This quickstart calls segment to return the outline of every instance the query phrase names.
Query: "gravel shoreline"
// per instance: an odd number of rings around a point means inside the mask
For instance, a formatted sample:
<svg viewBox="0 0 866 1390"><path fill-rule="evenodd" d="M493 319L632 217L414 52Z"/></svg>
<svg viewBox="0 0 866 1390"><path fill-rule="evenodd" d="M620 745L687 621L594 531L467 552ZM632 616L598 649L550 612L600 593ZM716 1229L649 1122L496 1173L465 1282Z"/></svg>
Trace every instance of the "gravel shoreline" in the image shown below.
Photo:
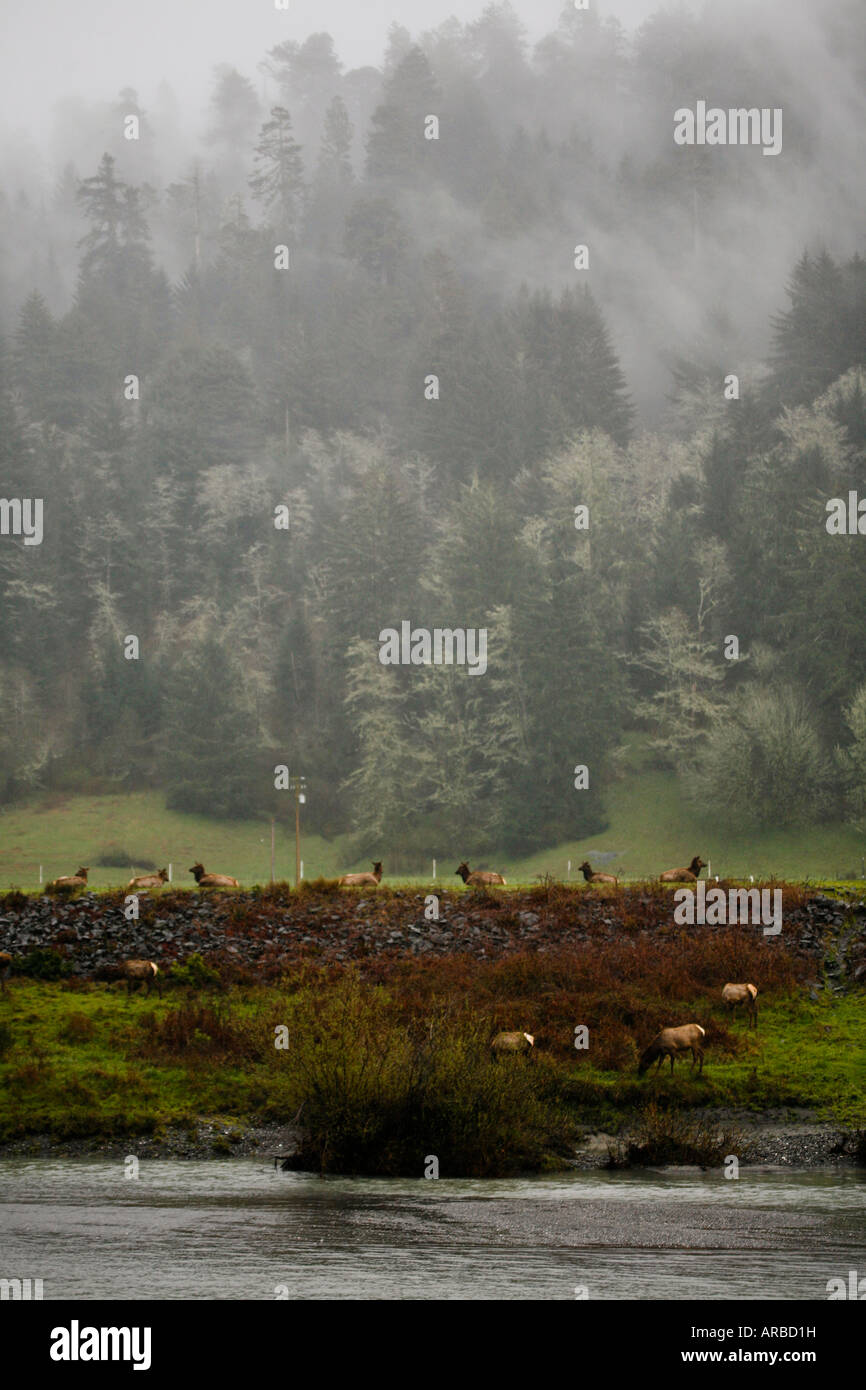
<svg viewBox="0 0 866 1390"><path fill-rule="evenodd" d="M167 1159L216 1160L226 1157L274 1160L276 1155L287 1156L295 1151L301 1131L293 1125L243 1126L215 1119L200 1119L194 1129L184 1126L169 1126L163 1136L139 1135L124 1139L91 1137L60 1142L49 1135L28 1135L0 1145L0 1159L14 1157L47 1158L124 1158L131 1154L141 1159ZM738 1130L748 1142L748 1150L740 1159L741 1166L807 1169L857 1166L855 1152L860 1132L824 1123L783 1120L762 1120L735 1111L716 1116L718 1123ZM608 1167L608 1148L623 1137L601 1131L586 1133L575 1149L573 1167L583 1170L604 1169Z"/></svg>

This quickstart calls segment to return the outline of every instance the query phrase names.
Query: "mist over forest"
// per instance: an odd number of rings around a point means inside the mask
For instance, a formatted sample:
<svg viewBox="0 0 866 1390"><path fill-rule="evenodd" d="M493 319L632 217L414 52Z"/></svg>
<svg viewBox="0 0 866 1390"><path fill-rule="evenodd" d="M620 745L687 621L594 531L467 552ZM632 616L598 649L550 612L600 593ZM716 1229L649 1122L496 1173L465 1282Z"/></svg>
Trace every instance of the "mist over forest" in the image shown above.
<svg viewBox="0 0 866 1390"><path fill-rule="evenodd" d="M307 775L309 826L410 866L438 843L517 855L604 828L606 791L639 743L654 766L674 771L699 823L761 827L840 821L866 829L866 532L832 533L826 504L866 493L866 262L861 258L866 192L859 170L866 86L866 29L857 0L661 9L634 29L567 4L557 26L533 43L510 4L493 4L426 30L393 26L377 66L346 67L337 36L320 33L274 45L249 72L226 62L190 81L210 85L193 124L179 95L156 76L151 100L119 82L114 101L63 96L43 148L6 141L0 168L0 495L45 500L42 543L0 536L0 800L7 805L43 793L161 788L170 807L225 818L291 814L273 779L276 763ZM698 104L782 110L783 149L674 143L674 111ZM487 630L487 668L381 664L379 633L402 625ZM575 766L588 768L588 787L575 790Z"/></svg>

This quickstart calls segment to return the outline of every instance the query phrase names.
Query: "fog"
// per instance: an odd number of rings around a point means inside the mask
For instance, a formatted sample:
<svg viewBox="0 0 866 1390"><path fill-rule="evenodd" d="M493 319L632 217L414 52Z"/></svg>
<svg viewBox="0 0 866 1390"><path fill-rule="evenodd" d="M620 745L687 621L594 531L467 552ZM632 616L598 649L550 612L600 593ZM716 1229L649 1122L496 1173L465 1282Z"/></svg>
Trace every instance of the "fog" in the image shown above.
<svg viewBox="0 0 866 1390"><path fill-rule="evenodd" d="M110 101L123 87L135 87L144 105L152 105L162 81L171 85L186 116L199 114L208 94L213 66L227 61L251 76L268 48L287 39L301 41L313 32L329 31L346 68L379 64L390 25L401 24L414 33L433 28L455 13L462 19L475 16L483 8L444 0L303 0L291 0L288 10L276 11L272 0L181 0L150 0L131 8L110 0L45 0L36 7L27 0L7 0L3 7L3 56L0 90L0 128L42 141L51 131L53 104L70 95ZM561 0L521 0L514 6L533 41L554 26L562 9ZM650 0L617 0L617 4L598 6L600 14L614 14L626 25L638 24L658 7Z"/></svg>

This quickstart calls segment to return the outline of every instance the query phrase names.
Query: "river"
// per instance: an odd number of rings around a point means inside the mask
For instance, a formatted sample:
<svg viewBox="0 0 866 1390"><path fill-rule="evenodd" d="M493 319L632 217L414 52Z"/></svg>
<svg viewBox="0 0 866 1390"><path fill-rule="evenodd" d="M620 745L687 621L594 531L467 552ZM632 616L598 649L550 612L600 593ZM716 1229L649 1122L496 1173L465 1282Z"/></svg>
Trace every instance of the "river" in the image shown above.
<svg viewBox="0 0 866 1390"><path fill-rule="evenodd" d="M720 1299L827 1299L827 1279L866 1273L866 1172L849 1169L798 1171L742 1169L739 1179L725 1179L721 1171L588 1172L504 1181L346 1179L277 1172L263 1160L141 1161L137 1177L127 1177L121 1159L0 1159L0 1278L42 1278L45 1299L364 1299Z"/></svg>

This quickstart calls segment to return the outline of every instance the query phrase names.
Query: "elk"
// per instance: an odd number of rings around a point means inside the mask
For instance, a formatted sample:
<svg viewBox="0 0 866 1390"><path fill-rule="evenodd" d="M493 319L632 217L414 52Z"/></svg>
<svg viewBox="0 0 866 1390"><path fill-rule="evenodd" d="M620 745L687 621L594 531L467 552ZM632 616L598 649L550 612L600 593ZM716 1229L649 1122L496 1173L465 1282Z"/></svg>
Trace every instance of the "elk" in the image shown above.
<svg viewBox="0 0 866 1390"><path fill-rule="evenodd" d="M75 875L71 876L60 877L48 883L46 892L56 891L72 890L80 887L87 886L87 877L90 869L86 867L79 867Z"/></svg>
<svg viewBox="0 0 866 1390"><path fill-rule="evenodd" d="M619 880L615 876L592 870L591 866L588 861L584 861L579 867L587 883L610 883L616 886Z"/></svg>
<svg viewBox="0 0 866 1390"><path fill-rule="evenodd" d="M670 1059L671 1074L673 1074L675 1056L690 1051L692 1055L692 1069L697 1059L700 1061L699 1074L702 1073L703 1057L702 1041L706 1031L699 1025L693 1023L675 1027L664 1028L660 1031L641 1056L637 1074L643 1075L654 1060L658 1059L656 1073L667 1055Z"/></svg>
<svg viewBox="0 0 866 1390"><path fill-rule="evenodd" d="M455 875L460 876L466 885L471 886L494 885L506 885L505 877L495 872L481 871L471 871L464 860L455 871Z"/></svg>
<svg viewBox="0 0 866 1390"><path fill-rule="evenodd" d="M158 993L161 999L161 983L157 965L153 962L141 959L129 959L122 962L122 972L127 984L127 995L131 993L133 985L139 982L145 982L149 996L153 983L157 985Z"/></svg>
<svg viewBox="0 0 866 1390"><path fill-rule="evenodd" d="M731 1012L740 1004L745 1004L750 1026L757 1026L757 1006L756 999L758 991L756 985L749 983L726 983L722 990L722 997Z"/></svg>
<svg viewBox="0 0 866 1390"><path fill-rule="evenodd" d="M524 1055L531 1054L534 1046L534 1036L522 1031L509 1032L505 1031L497 1034L491 1044L491 1050L493 1054L494 1060L498 1060L499 1056L507 1054L520 1054Z"/></svg>
<svg viewBox="0 0 866 1390"><path fill-rule="evenodd" d="M168 879L167 869L164 868L159 870L157 874L148 874L132 878L127 885L127 889L145 889L161 887Z"/></svg>
<svg viewBox="0 0 866 1390"><path fill-rule="evenodd" d="M693 882L697 880L705 863L699 856L695 856L688 867L675 868L664 872L660 875L660 882Z"/></svg>
<svg viewBox="0 0 866 1390"><path fill-rule="evenodd" d="M342 876L338 881L339 886L366 886L377 887L382 877L383 869L381 861L374 861L372 872L349 873Z"/></svg>
<svg viewBox="0 0 866 1390"><path fill-rule="evenodd" d="M12 958L11 954L5 951L0 951L0 992L7 993L6 981L10 972L12 963Z"/></svg>
<svg viewBox="0 0 866 1390"><path fill-rule="evenodd" d="M218 874L207 873L199 861L188 870L196 879L199 888L212 887L240 887L239 880L230 876Z"/></svg>

